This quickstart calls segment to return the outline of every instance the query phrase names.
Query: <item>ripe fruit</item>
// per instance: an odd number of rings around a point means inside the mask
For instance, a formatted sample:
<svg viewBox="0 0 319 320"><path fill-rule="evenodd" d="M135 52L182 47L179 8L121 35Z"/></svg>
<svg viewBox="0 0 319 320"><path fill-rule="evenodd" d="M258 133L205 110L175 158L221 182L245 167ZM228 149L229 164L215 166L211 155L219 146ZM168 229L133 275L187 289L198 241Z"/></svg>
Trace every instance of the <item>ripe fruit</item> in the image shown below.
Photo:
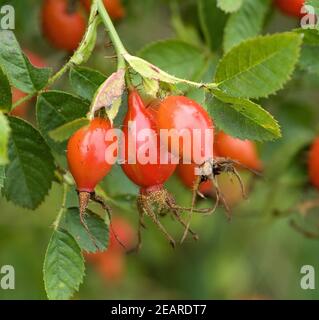
<svg viewBox="0 0 319 320"><path fill-rule="evenodd" d="M254 170L262 170L262 165L261 161L259 158L257 151L256 145L252 141L246 140L242 140L232 137L228 135L223 132L219 132L215 138L215 144L214 146L217 154L221 157L230 158L230 159L239 161L242 165Z"/></svg>
<svg viewBox="0 0 319 320"><path fill-rule="evenodd" d="M311 183L317 188L319 188L319 138L316 138L313 143L310 149L308 165L308 170Z"/></svg>
<svg viewBox="0 0 319 320"><path fill-rule="evenodd" d="M302 7L304 6L305 0L275 0L275 5L285 14L296 17L301 17L303 14L301 12Z"/></svg>
<svg viewBox="0 0 319 320"><path fill-rule="evenodd" d="M77 186L77 190L80 192L93 192L96 186L107 174L113 165L106 161L106 149L113 143L110 141L106 141L105 137L109 130L112 130L112 126L109 120L101 118L96 118L92 120L88 126L82 128L75 132L69 140L67 148L67 158L70 171L73 176Z"/></svg>
<svg viewBox="0 0 319 320"><path fill-rule="evenodd" d="M168 150L174 154L182 158L183 162L190 161L199 165L209 159L213 158L214 125L212 120L206 111L196 102L184 96L170 96L161 102L158 111L158 125L159 129L176 130L175 137L177 137L179 141L179 146L177 146L171 136L168 137ZM183 139L184 134L188 135L188 138Z"/></svg>
<svg viewBox="0 0 319 320"><path fill-rule="evenodd" d="M46 67L46 63L45 62L41 57L27 49L23 49L24 52L30 61L32 65L36 66L34 67L42 68ZM9 113L12 115L24 118L27 116L28 110L28 106L29 106L28 102L24 102ZM27 94L16 88L12 88L12 100L13 104L17 102L19 100L25 97Z"/></svg>
<svg viewBox="0 0 319 320"><path fill-rule="evenodd" d="M123 133L125 137L125 152L124 157L125 163L121 165L123 170L130 180L131 180L137 185L144 189L156 186L162 186L174 172L177 165L171 162L172 158L170 154L161 145L157 132L157 128L152 116L145 107L143 102L137 91L134 90L129 93L128 107L128 111L123 123ZM138 135L141 131L141 130L149 129L150 137L139 140ZM152 163L142 161L142 157L149 158L152 154L155 155ZM161 164L161 154L165 153L164 158L167 154L168 163ZM136 125L136 130L129 130L129 121ZM131 159L133 163L129 163L131 154L135 153L137 159ZM133 146L129 145L129 139L133 142Z"/></svg>
<svg viewBox="0 0 319 320"><path fill-rule="evenodd" d="M166 230L159 220L159 216L169 213L182 225L186 228L186 224L180 216L180 211L187 209L178 207L173 196L164 189L163 185L175 171L177 165L172 163L173 157L168 151L166 146L162 145L158 134L157 119L156 115L145 108L143 101L136 90L131 90L129 94L128 105L128 111L123 123L123 131L125 139L125 145L123 157L125 161L122 168L126 175L137 185L141 187L137 202L140 216L138 249L141 243L141 229L143 226L143 219L144 215L149 216L167 238L172 246L175 247L175 241ZM137 136L148 128L148 134L142 139ZM186 229L192 234L196 240L198 236L190 229ZM129 125L129 121L133 121L135 128ZM129 146L129 140L131 140L133 145ZM147 162L150 158L153 163ZM164 163L163 159L169 160ZM154 212L155 207L158 212ZM133 156L133 160L129 158ZM135 161L135 163L129 163Z"/></svg>
<svg viewBox="0 0 319 320"><path fill-rule="evenodd" d="M121 2L121 0L104 0L104 5L108 12L110 16L113 20L117 20L123 18L125 15L125 10ZM87 11L90 11L91 1L92 0L82 0L82 2L85 7Z"/></svg>
<svg viewBox="0 0 319 320"><path fill-rule="evenodd" d="M229 213L229 208L223 195L218 185L217 177L224 172L231 173L238 179L244 196L244 188L239 175L235 167L235 161L231 159L223 158L224 155L215 150L219 157L214 158L214 128L213 121L205 110L198 104L194 101L186 97L180 96L170 96L160 103L157 114L158 128L161 130L165 129L170 131L175 129L175 134L172 133L168 135L167 144L168 150L181 158L181 163L186 164L190 162L196 165L200 171L200 176L194 177L194 173L192 173L192 178L188 178L194 181L192 202L191 207L191 217L192 215L197 193L200 192L200 184L205 181L209 180L213 183L216 196L216 203L214 208L210 212L214 211L217 207L220 201L221 201ZM182 239L183 241L188 230L190 219ZM176 136L180 143L176 146Z"/></svg>
<svg viewBox="0 0 319 320"><path fill-rule="evenodd" d="M63 49L72 52L77 48L84 35L86 27L86 22L79 9L76 7L74 13L69 6L68 0L44 0L41 13L42 27L43 33L53 46L59 49Z"/></svg>
<svg viewBox="0 0 319 320"><path fill-rule="evenodd" d="M94 118L88 126L82 128L75 132L69 140L67 148L67 158L69 169L74 178L79 193L80 211L80 216L83 226L88 230L83 218L92 193L97 185L107 174L111 170L112 164L106 160L108 146L112 145L113 141L107 141L106 136L112 128L110 121L102 118Z"/></svg>

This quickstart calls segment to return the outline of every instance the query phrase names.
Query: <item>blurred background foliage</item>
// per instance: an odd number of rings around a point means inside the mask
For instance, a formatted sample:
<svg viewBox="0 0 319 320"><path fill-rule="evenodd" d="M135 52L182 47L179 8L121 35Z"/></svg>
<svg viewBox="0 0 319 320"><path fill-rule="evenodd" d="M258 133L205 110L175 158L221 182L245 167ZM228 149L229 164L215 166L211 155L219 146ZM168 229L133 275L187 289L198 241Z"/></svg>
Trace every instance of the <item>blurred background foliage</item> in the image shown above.
<svg viewBox="0 0 319 320"><path fill-rule="evenodd" d="M262 179L243 171L243 178L250 190L248 200L240 200L233 209L233 220L228 222L222 208L211 216L194 218L193 228L201 235L198 243L188 239L183 246L173 250L152 223L148 223L143 235L143 248L138 255L133 254L125 257L125 272L119 281L105 280L93 265L87 264L87 277L74 299L170 299L235 299L246 298L290 299L319 298L319 290L305 291L300 288L300 267L307 264L313 265L319 273L318 240L306 238L291 227L291 221L295 221L305 229L317 233L318 219L315 208L306 214L300 214L299 203L318 198L318 193L308 184L307 169L307 150L318 129L319 78L317 73L312 74L298 69L286 88L262 103L276 116L282 126L283 136L282 140L258 145L265 169ZM34 212L21 209L0 198L0 265L10 264L16 268L16 290L0 290L0 299L46 299L42 277L42 266L46 248L51 234L51 226L60 207L62 191L59 185L55 184L45 202ZM204 44L203 35L200 31L197 10L198 1L192 0L175 1L163 0L125 0L126 18L115 24L129 52L135 53L151 42L166 39L179 39L199 48L209 65L204 76L212 80L214 67L220 56L219 50L212 53ZM66 54L51 47L42 36L39 20L40 0L0 0L0 5L12 4L16 11L16 35L22 46L42 56L52 68L57 69L68 59ZM125 217L136 228L138 215L133 204L137 189L122 177L122 172L115 168L103 183L103 187L113 200L114 214ZM115 69L115 61L106 57L112 54L112 49L105 47L105 33L102 29L97 48L87 65L108 75ZM290 30L298 26L298 21L273 10L267 19L267 24L263 33ZM178 203L189 205L191 196L190 192L174 176L168 183L168 188L176 197ZM164 222L176 237L181 237L183 231L167 217ZM235 181L226 185L226 193L232 195L238 188ZM57 88L70 89L66 76L57 84ZM200 206L212 205L213 200L201 201ZM34 101L29 117L33 119Z"/></svg>

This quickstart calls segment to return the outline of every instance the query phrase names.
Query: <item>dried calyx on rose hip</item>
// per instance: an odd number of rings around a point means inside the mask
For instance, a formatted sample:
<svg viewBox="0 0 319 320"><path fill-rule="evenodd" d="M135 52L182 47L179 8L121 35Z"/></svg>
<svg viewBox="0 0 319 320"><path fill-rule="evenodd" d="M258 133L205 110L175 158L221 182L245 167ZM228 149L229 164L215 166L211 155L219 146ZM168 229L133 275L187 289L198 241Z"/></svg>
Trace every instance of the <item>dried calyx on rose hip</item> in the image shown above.
<svg viewBox="0 0 319 320"><path fill-rule="evenodd" d="M128 110L123 123L123 135L125 139L122 154L122 169L128 178L141 188L137 201L139 213L139 220L138 249L141 244L141 230L144 225L143 219L145 215L151 218L161 231L167 238L172 246L175 247L175 241L162 224L158 217L171 213L172 217L180 223L184 228L188 227L180 215L182 211L188 211L192 209L177 206L173 196L162 186L171 176L175 172L178 160L167 149L161 142L158 132L156 116L146 108L139 94L136 90L132 89L129 93L128 104ZM193 231L189 229L194 239L199 238ZM211 209L193 210L204 213ZM145 133L144 139L140 137Z"/></svg>
<svg viewBox="0 0 319 320"><path fill-rule="evenodd" d="M241 164L238 167L240 173L244 172L243 170L253 171L258 174L258 172L262 170L263 165L258 153L256 144L252 141L235 138L221 131L216 134L214 141L214 158L226 158L231 159L235 162L237 161ZM219 187L227 205L230 208L240 200L240 199L245 197L244 185L240 183L238 186L234 185L232 180L227 180L227 176L223 176L218 178ZM177 168L177 174L183 185L189 189L193 189L196 179L195 170L196 166L194 163L188 164L180 163ZM203 197L214 197L215 193L214 190L214 186L211 180L207 180L200 183L198 193Z"/></svg>
<svg viewBox="0 0 319 320"><path fill-rule="evenodd" d="M81 222L88 232L89 231L84 218L85 212L90 199L94 200L102 205L106 211L110 214L110 209L94 192L94 190L97 185L109 172L111 170L112 164L106 161L106 153L107 149L113 142L106 139L107 134L113 129L111 122L107 119L101 118L95 118L86 126L75 132L69 140L67 147L67 159L69 169L75 181L77 190L79 195L79 205Z"/></svg>
<svg viewBox="0 0 319 320"><path fill-rule="evenodd" d="M180 163L177 167L176 171L179 178L183 185L190 190L193 190L194 185L196 181L197 176L195 174L196 165L194 163L186 164ZM212 181L208 180L204 182L201 182L198 188L198 194L199 194L201 198L212 197L214 194L213 190L214 186L213 187Z"/></svg>
<svg viewBox="0 0 319 320"><path fill-rule="evenodd" d="M262 170L263 165L258 153L256 144L252 141L248 140L242 140L231 136L227 134L222 131L219 131L215 138L214 146L216 154L220 157L229 158L239 162L241 166L250 170L253 170L258 172Z"/></svg>

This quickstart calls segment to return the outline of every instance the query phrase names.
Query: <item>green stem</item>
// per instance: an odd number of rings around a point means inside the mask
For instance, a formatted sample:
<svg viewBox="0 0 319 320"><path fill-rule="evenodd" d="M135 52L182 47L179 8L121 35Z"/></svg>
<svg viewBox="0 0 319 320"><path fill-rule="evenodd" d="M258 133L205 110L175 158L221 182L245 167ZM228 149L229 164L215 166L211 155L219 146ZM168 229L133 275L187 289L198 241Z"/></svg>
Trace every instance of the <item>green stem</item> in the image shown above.
<svg viewBox="0 0 319 320"><path fill-rule="evenodd" d="M123 55L127 53L127 51L124 46L118 34L108 13L104 6L102 0L95 0L95 3L96 1L98 7L98 11L102 20L102 21L108 30L109 35L111 40L113 44L117 55L118 61L118 69L123 68L125 68L125 61Z"/></svg>
<svg viewBox="0 0 319 320"><path fill-rule="evenodd" d="M21 104L27 101L28 101L36 95L38 93L31 93L27 95L15 102L12 106L11 110L12 110Z"/></svg>
<svg viewBox="0 0 319 320"><path fill-rule="evenodd" d="M72 66L72 57L64 66L49 79L47 84L46 87L47 88L49 87L60 78L61 78L64 73ZM38 92L41 93L43 92L47 89L43 89Z"/></svg>
<svg viewBox="0 0 319 320"><path fill-rule="evenodd" d="M49 79L45 88L45 89L31 93L20 99L15 103L12 106L11 110L15 109L16 107L25 102L42 93L62 76L69 68L72 65L71 58L61 69L50 78Z"/></svg>

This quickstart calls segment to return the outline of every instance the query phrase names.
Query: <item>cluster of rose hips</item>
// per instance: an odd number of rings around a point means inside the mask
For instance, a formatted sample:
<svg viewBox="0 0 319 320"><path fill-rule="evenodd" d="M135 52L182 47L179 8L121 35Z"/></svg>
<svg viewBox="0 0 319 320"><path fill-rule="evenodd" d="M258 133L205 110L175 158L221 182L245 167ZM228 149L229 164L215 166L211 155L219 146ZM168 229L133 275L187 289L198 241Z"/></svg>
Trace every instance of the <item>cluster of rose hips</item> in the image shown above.
<svg viewBox="0 0 319 320"><path fill-rule="evenodd" d="M56 48L72 52L77 48L85 33L87 23L87 19L84 11L89 12L90 10L91 0L85 0L78 1L70 0L44 0L41 13L42 25L43 33L50 43ZM125 15L125 10L121 3L121 0L104 0L104 4L110 16L114 20L122 19Z"/></svg>
<svg viewBox="0 0 319 320"><path fill-rule="evenodd" d="M140 218L139 241L141 237L141 229L144 225L143 218L148 215L174 246L175 241L160 222L159 217L168 213L189 232L197 240L197 235L192 231L181 216L181 212L186 211L205 213L213 212L212 208L202 209L195 209L192 202L191 208L182 208L176 204L173 196L163 186L177 169L184 182L194 189L194 194L200 193L202 184L206 185L206 181L211 181L217 195L219 191L215 180L216 176L223 172L237 172L232 164L239 164L255 170L261 170L261 164L257 154L255 145L249 141L242 141L230 137L221 132L217 135L217 142L214 143L214 135L205 136L207 130L214 132L214 126L211 118L204 108L194 101L184 96L170 96L155 104L145 105L140 95L136 89L129 89L128 102L128 110L122 125L124 140L122 151L121 167L126 176L140 188L137 204ZM83 215L96 186L111 170L112 164L106 161L106 154L114 142L106 138L114 128L108 119L99 117L92 120L89 125L78 130L69 140L67 150L67 156L69 168L75 180L80 199L80 213ZM135 138L144 129L148 129L156 134L149 137L146 153L152 148L156 150L156 161L144 163L138 155L145 146L145 142ZM192 147L198 149L204 159L202 163L196 163L192 149L184 149L182 135L185 131L190 133ZM177 145L173 143L174 137L169 137L165 145L160 139L160 130L175 130L178 140L182 140ZM131 163L128 158L132 155L128 141L136 141L132 152L136 152L135 162ZM200 169L205 166L211 167L211 171L195 175L195 169ZM135 123L135 130L130 130L129 123ZM215 157L215 146L220 157ZM162 158L170 160L163 163ZM224 157L233 157L233 161ZM192 135L197 130L199 135ZM183 164L186 160L190 164ZM208 145L208 150L203 146ZM197 186L195 180L199 180ZM179 164L174 159L179 160Z"/></svg>
<svg viewBox="0 0 319 320"><path fill-rule="evenodd" d="M143 219L145 215L149 216L167 237L172 245L176 245L174 240L159 221L159 216L164 215L168 212L196 238L198 237L181 217L181 211L209 213L210 209L196 210L193 202L190 208L182 208L175 204L174 197L165 190L163 186L176 170L182 182L196 194L203 196L211 195L213 190L215 195L227 206L227 201L223 200L223 195L219 190L217 176L222 172L231 172L237 174L238 165L260 172L262 166L257 154L256 147L253 142L236 139L222 132L218 132L209 142L212 148L204 153L205 160L199 164L188 151L183 149L183 143L179 143L179 149L174 149L173 143L169 139L167 145L163 145L159 140L159 134L149 142L162 152L167 152L167 159L179 158L179 165L174 162L162 163L159 157L155 163L142 163L138 161L132 164L127 161L129 157L127 145L124 149L122 169L129 179L141 188L137 203L140 216L140 227L144 226ZM113 127L110 121L104 118L94 118L89 125L77 131L69 140L67 156L70 170L74 177L81 198L80 209L82 216L96 186L111 170L112 164L105 162L105 152L112 142L106 141L105 137ZM134 121L137 125L137 132L147 128L158 132L163 129L190 130L198 129L203 131L207 129L214 130L212 119L202 107L192 100L182 96L171 96L158 103L145 105L139 94L136 90L129 90L128 111L123 124L123 131L126 138L132 135L128 126L129 121ZM76 1L60 0L44 0L42 8L42 21L43 33L51 43L56 47L70 52L76 49L84 35L86 26L85 10L89 11L91 0ZM285 13L293 16L300 17L304 0L275 0L275 4ZM316 140L311 152L309 166L310 178L314 185L319 187L318 175L319 157L319 144ZM104 3L112 19L118 19L124 16L125 12L119 0L105 0ZM33 53L24 50L32 64L39 67L44 67L45 63ZM25 104L12 111L13 115L25 116ZM18 100L25 94L14 88L13 99ZM190 143L198 147L202 153L202 141L197 141L195 136ZM196 169L202 169L202 175L195 174ZM185 164L185 159L192 163ZM138 142L135 149L139 149ZM203 140L204 134L199 139Z"/></svg>

